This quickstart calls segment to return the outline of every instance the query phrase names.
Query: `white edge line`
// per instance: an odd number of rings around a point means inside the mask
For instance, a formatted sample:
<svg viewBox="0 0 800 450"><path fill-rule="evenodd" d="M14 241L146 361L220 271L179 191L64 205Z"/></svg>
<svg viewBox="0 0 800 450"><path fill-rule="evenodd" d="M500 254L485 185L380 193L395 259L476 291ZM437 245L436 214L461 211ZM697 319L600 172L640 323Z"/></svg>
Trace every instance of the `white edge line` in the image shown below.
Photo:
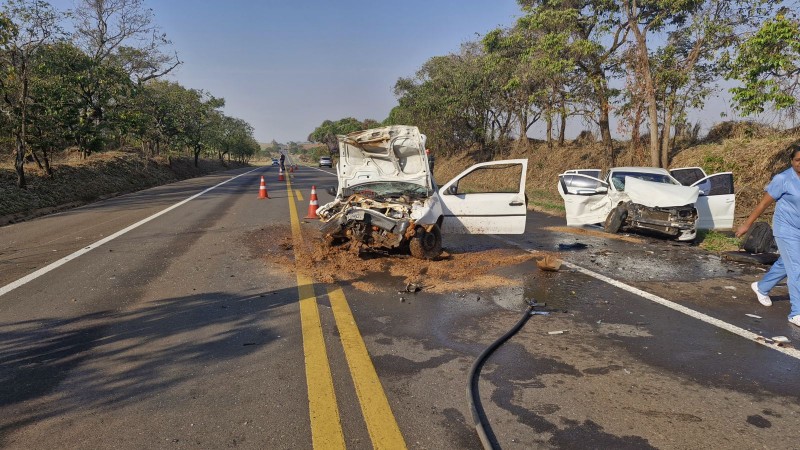
<svg viewBox="0 0 800 450"><path fill-rule="evenodd" d="M98 247L140 226L212 190L237 178L260 169L256 168L231 178L207 189L142 220L131 225L117 232L91 244L83 248L25 276L0 288L0 296L1 296L37 278Z"/></svg>
<svg viewBox="0 0 800 450"><path fill-rule="evenodd" d="M732 333L766 347L783 353L796 359L800 360L800 350L793 348L781 347L770 344L764 341L764 337L757 334L697 311L650 293L626 284L606 276L574 264L562 260L562 264L579 272L636 295L704 322ZM491 237L502 241L527 252L534 254L539 252L526 248L515 242L499 236L493 235Z"/></svg>

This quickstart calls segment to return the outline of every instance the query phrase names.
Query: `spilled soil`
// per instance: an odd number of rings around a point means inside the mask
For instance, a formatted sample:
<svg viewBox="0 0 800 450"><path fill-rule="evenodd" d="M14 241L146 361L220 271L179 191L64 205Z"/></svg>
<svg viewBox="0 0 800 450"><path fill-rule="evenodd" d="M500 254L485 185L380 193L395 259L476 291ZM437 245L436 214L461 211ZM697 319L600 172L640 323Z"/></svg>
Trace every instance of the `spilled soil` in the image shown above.
<svg viewBox="0 0 800 450"><path fill-rule="evenodd" d="M300 270L310 275L317 281L326 283L345 282L364 292L377 292L385 290L385 286L375 284L371 280L371 274L386 274L403 279L406 284L412 284L408 289L420 289L427 292L442 293L469 289L476 290L506 286L516 282L501 274L501 269L530 261L538 256L514 249L496 248L445 249L440 257L435 260L422 260L397 252L381 253L351 250L348 245L330 246L325 244L317 229L306 225L302 227L302 241L296 246L289 225L274 225L264 234L272 238L261 238L258 251L271 263L288 271Z"/></svg>

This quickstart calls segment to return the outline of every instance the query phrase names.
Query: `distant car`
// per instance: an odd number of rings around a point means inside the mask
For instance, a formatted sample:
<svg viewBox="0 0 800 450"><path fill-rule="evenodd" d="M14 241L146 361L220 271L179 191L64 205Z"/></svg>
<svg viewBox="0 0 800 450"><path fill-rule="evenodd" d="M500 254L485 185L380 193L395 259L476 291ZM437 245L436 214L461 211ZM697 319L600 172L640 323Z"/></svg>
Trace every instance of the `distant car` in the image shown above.
<svg viewBox="0 0 800 450"><path fill-rule="evenodd" d="M325 166L329 168L332 168L332 160L331 158L326 156L322 156L319 160L319 167L323 167Z"/></svg>
<svg viewBox="0 0 800 450"><path fill-rule="evenodd" d="M278 166L279 164L279 160L276 158L272 158L272 164L270 165L274 166Z"/></svg>
<svg viewBox="0 0 800 450"><path fill-rule="evenodd" d="M697 229L732 229L735 203L732 173L726 172L707 176L698 168L665 169L646 167L619 167L610 169L605 178L600 177L601 171L596 169L569 170L559 176L558 192L564 199L568 226L574 226L601 223L608 232L615 233L619 231L649 231L681 241L689 241L695 239Z"/></svg>

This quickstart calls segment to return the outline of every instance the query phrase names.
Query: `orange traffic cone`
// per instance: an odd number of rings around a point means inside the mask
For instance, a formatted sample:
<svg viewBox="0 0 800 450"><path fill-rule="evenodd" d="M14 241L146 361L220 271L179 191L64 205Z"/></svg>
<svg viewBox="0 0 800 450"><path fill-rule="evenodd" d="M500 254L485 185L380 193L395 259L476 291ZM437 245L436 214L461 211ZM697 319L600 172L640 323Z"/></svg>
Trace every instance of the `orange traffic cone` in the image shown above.
<svg viewBox="0 0 800 450"><path fill-rule="evenodd" d="M307 215L304 219L318 219L317 213L318 205L318 198L317 198L315 186L312 187L309 206Z"/></svg>
<svg viewBox="0 0 800 450"><path fill-rule="evenodd" d="M279 174L278 181L284 181L283 171L282 168L279 167Z"/></svg>
<svg viewBox="0 0 800 450"><path fill-rule="evenodd" d="M261 176L261 179L259 193L259 199L269 199L268 193L266 187L264 176Z"/></svg>

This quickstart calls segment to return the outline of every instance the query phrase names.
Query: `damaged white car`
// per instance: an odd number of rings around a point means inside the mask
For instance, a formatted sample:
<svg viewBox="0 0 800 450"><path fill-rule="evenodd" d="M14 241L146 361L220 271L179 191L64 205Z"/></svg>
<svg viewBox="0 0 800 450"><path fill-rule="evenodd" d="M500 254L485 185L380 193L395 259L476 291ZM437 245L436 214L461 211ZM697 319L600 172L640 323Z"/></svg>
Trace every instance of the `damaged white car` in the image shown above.
<svg viewBox="0 0 800 450"><path fill-rule="evenodd" d="M524 232L526 220L525 176L527 172L527 159L487 162L472 166L441 187L436 186L431 174L425 148L426 138L416 127L398 125L356 132L338 136L340 157L336 166L338 182L335 201L319 207L317 212L323 223L321 231L330 245L348 244L356 251L398 249L409 252L417 258L434 259L442 252L442 233L475 234L520 234Z"/></svg>
<svg viewBox="0 0 800 450"><path fill-rule="evenodd" d="M577 226L602 223L606 231L613 233L621 231L645 231L684 241L690 241L696 238L697 229L731 229L733 225L735 202L732 172L725 172L707 176L700 168L683 168L670 171L661 168L643 167L620 167L610 169L605 178L601 179L600 170L594 169L569 170L559 176L558 191L564 201L568 226ZM676 176L684 180L686 186L677 180Z"/></svg>

